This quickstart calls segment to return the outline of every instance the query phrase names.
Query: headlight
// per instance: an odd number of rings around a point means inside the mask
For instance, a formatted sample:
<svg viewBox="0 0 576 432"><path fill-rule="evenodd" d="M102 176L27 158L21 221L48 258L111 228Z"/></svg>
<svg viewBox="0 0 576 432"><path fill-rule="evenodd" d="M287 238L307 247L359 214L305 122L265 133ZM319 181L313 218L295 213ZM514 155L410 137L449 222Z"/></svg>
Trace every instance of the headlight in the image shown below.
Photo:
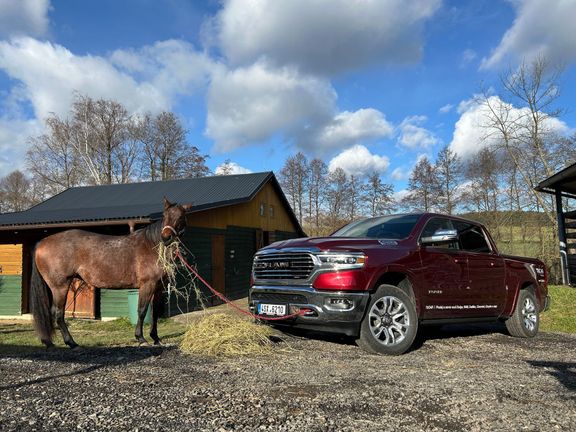
<svg viewBox="0 0 576 432"><path fill-rule="evenodd" d="M366 256L362 254L345 254L328 253L317 255L321 263L326 267L342 269L359 268L363 267L366 261Z"/></svg>

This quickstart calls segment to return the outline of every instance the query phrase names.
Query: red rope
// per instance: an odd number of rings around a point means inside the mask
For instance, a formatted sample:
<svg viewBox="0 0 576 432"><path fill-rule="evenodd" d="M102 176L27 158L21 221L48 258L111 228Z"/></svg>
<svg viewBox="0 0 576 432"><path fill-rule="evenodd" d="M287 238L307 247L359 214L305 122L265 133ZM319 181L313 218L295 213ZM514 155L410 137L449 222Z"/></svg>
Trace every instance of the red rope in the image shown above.
<svg viewBox="0 0 576 432"><path fill-rule="evenodd" d="M269 321L283 320L303 315L304 314L303 310L296 313L279 317L269 317L261 315L254 314L250 312L243 309L235 304L222 294L216 290L201 277L198 273L183 257L178 249L176 252L176 256L178 257L188 270L192 272L211 292L223 301L241 313L256 319L259 319Z"/></svg>

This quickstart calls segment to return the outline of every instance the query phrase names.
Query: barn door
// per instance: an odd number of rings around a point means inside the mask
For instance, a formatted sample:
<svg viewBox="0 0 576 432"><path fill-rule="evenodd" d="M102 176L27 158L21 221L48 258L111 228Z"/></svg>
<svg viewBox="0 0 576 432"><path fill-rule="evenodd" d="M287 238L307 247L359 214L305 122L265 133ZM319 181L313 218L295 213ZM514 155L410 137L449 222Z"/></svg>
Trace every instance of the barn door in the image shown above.
<svg viewBox="0 0 576 432"><path fill-rule="evenodd" d="M95 319L95 291L93 287L79 280L75 279L68 292L65 310L65 317Z"/></svg>
<svg viewBox="0 0 576 432"><path fill-rule="evenodd" d="M212 279L212 287L220 293L225 294L225 235L221 234L213 234L211 237ZM217 304L221 302L217 298L213 297L212 304Z"/></svg>

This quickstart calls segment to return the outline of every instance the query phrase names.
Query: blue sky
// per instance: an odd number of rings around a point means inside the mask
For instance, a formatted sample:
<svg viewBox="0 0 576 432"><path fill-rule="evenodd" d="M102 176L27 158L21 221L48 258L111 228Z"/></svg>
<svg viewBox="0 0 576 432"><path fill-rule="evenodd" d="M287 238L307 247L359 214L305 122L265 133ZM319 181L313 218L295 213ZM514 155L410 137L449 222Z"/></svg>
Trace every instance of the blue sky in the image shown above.
<svg viewBox="0 0 576 432"><path fill-rule="evenodd" d="M576 39L570 31L576 21L576 0L283 0L189 0L85 0L81 1L39 0L0 0L0 176L23 166L28 137L42 133L42 119L51 112L67 114L74 92L119 100L133 113L169 109L177 113L189 131L188 140L209 156L208 165L213 171L228 158L236 164L239 172L279 170L288 155L303 151L309 158L320 157L329 165L360 175L376 170L399 191L405 188L409 172L421 155L433 156L446 144L467 159L485 144L480 135L481 110L471 101L481 87L497 86L499 73L541 53L566 65L558 105L568 110L552 127L562 134L572 134L576 125L576 112L573 107L576 93Z"/></svg>

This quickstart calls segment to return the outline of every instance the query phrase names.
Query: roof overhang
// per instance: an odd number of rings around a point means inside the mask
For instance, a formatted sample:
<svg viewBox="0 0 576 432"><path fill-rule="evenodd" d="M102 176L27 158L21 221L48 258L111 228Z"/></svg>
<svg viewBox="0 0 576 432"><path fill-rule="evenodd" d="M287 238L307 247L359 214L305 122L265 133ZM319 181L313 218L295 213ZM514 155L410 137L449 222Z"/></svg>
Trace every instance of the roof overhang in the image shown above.
<svg viewBox="0 0 576 432"><path fill-rule="evenodd" d="M552 194L559 194L562 196L570 198L576 198L576 164L573 164L560 171L539 183L534 189L540 192Z"/></svg>

